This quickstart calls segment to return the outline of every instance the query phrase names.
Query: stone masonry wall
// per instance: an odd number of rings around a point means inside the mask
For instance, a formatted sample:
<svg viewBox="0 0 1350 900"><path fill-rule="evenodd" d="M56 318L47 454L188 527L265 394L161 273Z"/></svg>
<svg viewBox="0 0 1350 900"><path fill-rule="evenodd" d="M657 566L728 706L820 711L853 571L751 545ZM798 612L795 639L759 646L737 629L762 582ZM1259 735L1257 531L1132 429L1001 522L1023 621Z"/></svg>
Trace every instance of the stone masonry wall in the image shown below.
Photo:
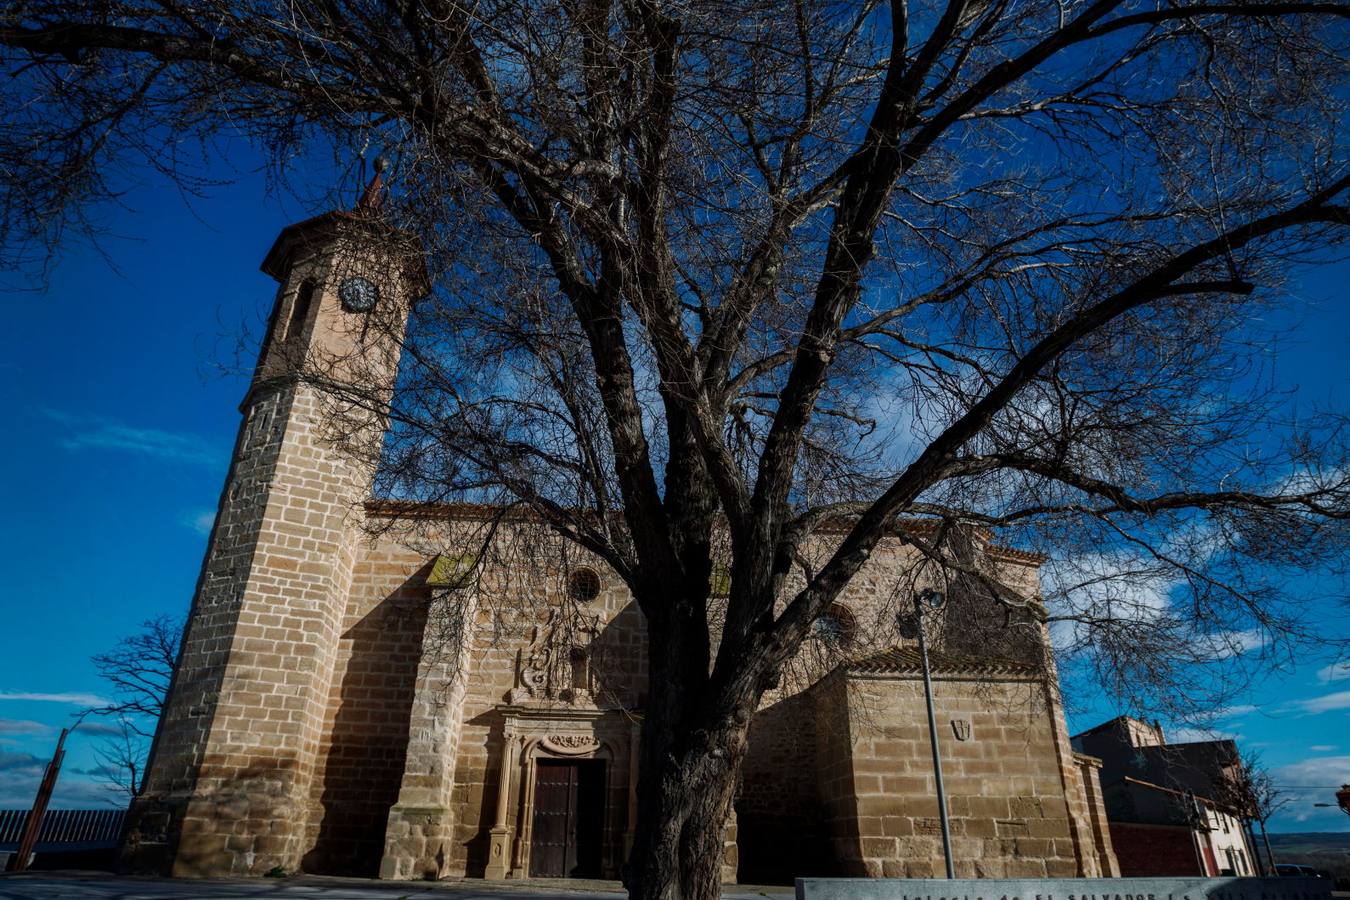
<svg viewBox="0 0 1350 900"><path fill-rule="evenodd" d="M1046 655L1047 676L1041 689L1046 702L1047 720L1052 732L1054 753L1068 810L1070 833L1079 863L1078 875L1085 877L1108 877L1119 871L1099 794L1101 785L1096 772L1089 766L1085 767L1081 758L1072 748L1059 690L1057 671L1052 656ZM1048 629L1043 623L1042 636L1045 646L1051 645Z"/></svg>
<svg viewBox="0 0 1350 900"><path fill-rule="evenodd" d="M303 845L306 798L315 767L335 645L355 554L352 521L353 474L318 447L315 429L319 400L313 390L303 385L285 385L253 403L241 447L188 630L180 670L186 674L175 684L147 784L145 806L178 819L167 827L175 874L260 873L275 867L298 868Z"/></svg>
<svg viewBox="0 0 1350 900"><path fill-rule="evenodd" d="M292 409L293 391L278 390L256 397L241 428L190 617L187 623L180 658L146 776L144 793L131 812L129 829L132 843L130 865L152 871L172 863L186 807L196 786L231 651L235 645L250 570L265 520L273 474L282 449L285 421ZM251 612L249 626L266 627L256 612Z"/></svg>
<svg viewBox="0 0 1350 900"><path fill-rule="evenodd" d="M1100 780L1101 760L1081 753L1074 753L1073 758L1078 770L1078 778L1084 792L1089 828L1096 851L1096 861L1099 871L1094 874L1099 877L1121 877L1120 867L1113 845Z"/></svg>
<svg viewBox="0 0 1350 900"><path fill-rule="evenodd" d="M384 850L386 820L403 778L415 688L429 606L429 592L415 573L408 578L407 561L387 552L368 554L357 567L338 643L317 767L307 810L308 831L303 866L306 871L363 876L376 876Z"/></svg>
<svg viewBox="0 0 1350 900"><path fill-rule="evenodd" d="M320 757L330 757L318 770L311 793L307 869L332 871L331 853L355 850L358 870L395 878L484 875L504 753L504 714L519 683L520 659L537 631L562 609L594 617L598 630L588 644L594 730L606 746L607 872L617 874L627 822L630 743L637 720L623 711L639 709L645 690L645 629L639 612L619 580L595 560L578 559L562 569L553 562L557 548L533 546L533 557L509 573L490 566L475 587L433 594L424 582L437 552L453 555L473 544L473 528L458 529L451 523L391 523L391 531L371 543L357 567L342 636L338 643ZM599 574L602 590L594 601L578 604L566 597L566 574L583 564ZM518 833L524 821L526 759L520 758L512 774L507 815ZM343 810L355 810L366 836L358 841L357 828L339 828ZM576 709L560 699L553 704L564 719ZM549 704L544 703L534 712L547 720ZM371 825L381 806L387 822ZM383 845L383 859L371 848Z"/></svg>
<svg viewBox="0 0 1350 900"><path fill-rule="evenodd" d="M466 626L474 617L478 600L474 592L436 592L430 600L409 715L404 767L395 804L389 809L379 876L394 879L443 877L453 841L453 814L451 803L462 724L462 710L469 680L473 677L474 660L467 642L470 631Z"/></svg>
<svg viewBox="0 0 1350 900"><path fill-rule="evenodd" d="M798 694L760 710L752 720L748 752L741 771L741 784L735 804L739 828L739 881L752 884L783 883L797 876L825 876L834 874L824 821L825 813L817 786L817 770L823 761L817 753L818 734L813 695ZM785 871L784 860L792 860L792 872Z"/></svg>
<svg viewBox="0 0 1350 900"><path fill-rule="evenodd" d="M466 686L452 800L454 836L447 872L481 877L488 860L487 831L493 826L503 745L501 708L517 685L518 656L528 644L535 627L544 625L550 610L568 608L573 602L565 597L565 573L545 565L536 578L513 578L504 584L483 586L478 604L477 627L472 639L475 673ZM591 645L597 705L615 710L600 736L610 747L612 758L608 764L607 821L622 820L626 814L628 775L628 732L632 722L621 710L639 710L645 693L645 626L638 609L617 577L599 564L591 564L602 582L598 598L582 606L581 611L599 618L599 631ZM508 808L512 821L518 821L523 807L523 768L513 772ZM617 874L618 859L609 859L610 874ZM560 714L567 715L567 703L557 703ZM610 851L621 843L611 836Z"/></svg>
<svg viewBox="0 0 1350 900"><path fill-rule="evenodd" d="M1079 850L1073 839L1052 729L1039 684L1034 681L974 681L938 676L933 681L957 877L1068 877L1080 872ZM846 700L838 696L844 678L827 685L851 712L851 757L859 841L845 850L846 867L872 877L937 877L943 872L940 830L922 685L918 676L849 676ZM969 722L970 738L957 741L952 720Z"/></svg>
<svg viewBox="0 0 1350 900"><path fill-rule="evenodd" d="M489 570L474 590L470 625L459 634L454 654L439 653L439 663L413 652L419 633L424 644L433 630L404 607L429 602L423 579L437 549L452 554L459 541L452 527L431 525L412 536L394 531L376 542L359 565L335 662L322 755L346 753L361 764L321 764L312 788L307 867L334 872L323 853L324 820L354 808L368 836L326 846L349 848L360 860L351 871L370 872L377 836L384 844L383 877L481 876L485 869L504 753L503 714L518 680L521 654L553 611L578 606L565 598L566 572L587 564L601 577L601 596L579 608L600 622L592 648L598 704L616 710L623 728L600 721L593 727L609 748L607 814L611 828L625 827L628 772L625 734L637 721L622 718L622 709L639 710L643 701L645 634L642 618L619 579L594 560L579 559L555 568L557 548L535 548L535 557L510 574ZM837 676L805 693L781 693L757 715L730 835L728 866L740 857L740 880L780 881L802 873L856 875L887 871L941 871L932 792L927 745L919 681L900 682L898 707L883 707L883 736L865 736L875 711ZM961 839L979 843L978 872L1024 873L1038 847L1047 854L1038 871L1063 871L1080 863L1067 825L1066 791L1044 702L1030 703L1035 685L1017 685L1018 702L994 711L986 684L951 708L979 716L985 744L1002 741L992 769L1005 790L1003 802L981 795L972 802L982 810L961 815ZM884 556L844 598L860 617L873 615L872 605L887 589ZM517 844L523 835L528 771L522 758L513 770L506 816ZM954 751L957 769L969 765L971 778L985 783L986 758L967 761ZM377 648L399 661L374 672L361 656ZM1032 734L1010 751L1004 738L1018 730ZM395 745L396 721L406 729L405 757ZM359 630L378 621L381 637L361 640ZM352 704L343 685L361 685L363 700ZM382 804L389 817L386 829L372 824ZM1011 712L1001 732L990 732L995 718ZM606 841L612 852L620 845L612 833ZM606 859L612 875L621 859ZM893 800L907 803L903 816L895 807ZM794 871L773 871L790 860ZM973 800L954 799L953 811ZM853 654L874 642L848 647Z"/></svg>
<svg viewBox="0 0 1350 900"><path fill-rule="evenodd" d="M816 788L824 813L822 821L829 838L829 865L833 875L855 877L865 874L858 849L861 837L858 817L857 772L852 759L856 724L849 706L846 679L842 672L835 671L807 693L811 703L802 707L804 713L809 711L815 721L816 749Z"/></svg>
<svg viewBox="0 0 1350 900"><path fill-rule="evenodd" d="M442 875L452 820L448 795L454 776L465 686L472 673L472 661L460 645L468 631L454 621L462 597L448 597L425 584L430 565L425 553L393 541L372 540L356 569L342 634L339 638L320 751L320 764L309 799L306 871L404 878ZM417 864L440 859L428 868ZM385 871L386 856L394 868Z"/></svg>

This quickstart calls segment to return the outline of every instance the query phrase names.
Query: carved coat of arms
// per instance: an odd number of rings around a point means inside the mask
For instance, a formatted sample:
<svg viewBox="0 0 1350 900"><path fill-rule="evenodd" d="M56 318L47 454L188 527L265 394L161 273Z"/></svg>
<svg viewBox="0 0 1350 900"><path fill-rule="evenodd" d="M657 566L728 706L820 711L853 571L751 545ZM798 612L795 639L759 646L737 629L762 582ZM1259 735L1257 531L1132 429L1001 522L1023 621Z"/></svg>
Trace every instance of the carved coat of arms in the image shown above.
<svg viewBox="0 0 1350 900"><path fill-rule="evenodd" d="M544 621L535 626L530 644L518 652L516 686L510 693L510 703L557 701L573 704L587 704L592 702L592 675L590 663L590 645L599 632L599 616L564 607L549 610Z"/></svg>

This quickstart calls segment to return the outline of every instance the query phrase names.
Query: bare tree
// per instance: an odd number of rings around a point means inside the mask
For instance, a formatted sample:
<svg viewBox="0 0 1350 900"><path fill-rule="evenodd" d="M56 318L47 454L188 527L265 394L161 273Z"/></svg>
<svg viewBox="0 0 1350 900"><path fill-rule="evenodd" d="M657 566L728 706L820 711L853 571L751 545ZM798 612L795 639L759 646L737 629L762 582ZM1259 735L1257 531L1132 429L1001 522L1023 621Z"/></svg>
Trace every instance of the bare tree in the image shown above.
<svg viewBox="0 0 1350 900"><path fill-rule="evenodd" d="M0 18L7 70L0 167L7 185L0 221L13 262L40 260L67 227L97 228L97 202L118 196L118 165L153 165L194 188L223 139L247 139L265 151L279 178L326 146L341 161L376 145L396 159L384 217L417 236L438 288L414 313L392 401L381 378L341 390L331 427L352 453L381 453L368 410L393 423L381 483L390 495L415 501L466 500L529 510L565 539L605 560L630 588L649 627L650 677L641 748L638 830L625 881L634 898L711 898L750 716L835 598L889 535L1016 614L1036 607L970 562L962 536L980 526L1052 556L1045 601L1068 657L1135 706L1197 704L1223 681L1211 673L1312 635L1279 587L1284 567L1331 569L1342 563L1350 485L1341 416L1307 411L1268 388L1269 311L1298 297L1281 286L1294 264L1332 260L1350 222L1343 146L1347 8L1318 0L870 0L470 2L18 0ZM729 575L725 598L709 598L722 561Z"/></svg>
<svg viewBox="0 0 1350 900"><path fill-rule="evenodd" d="M136 797L139 792L149 747L146 739L126 720L120 720L115 734L106 735L94 749L98 765L92 772L121 803L128 803Z"/></svg>
<svg viewBox="0 0 1350 900"><path fill-rule="evenodd" d="M1275 783L1258 751L1248 750L1240 755L1224 772L1224 777L1215 782L1215 799L1228 808L1236 811L1249 825L1253 822L1259 824L1267 862L1267 874L1274 875L1276 862L1266 829L1267 822L1291 800Z"/></svg>
<svg viewBox="0 0 1350 900"><path fill-rule="evenodd" d="M172 677L183 632L183 619L165 614L160 614L141 623L140 631L120 639L112 650L91 657L95 667L110 689L113 700L104 706L91 708L86 713L115 720L116 732L106 736L94 750L99 763L96 773L116 794L125 794L128 800L138 793L151 740L154 735Z"/></svg>
<svg viewBox="0 0 1350 900"><path fill-rule="evenodd" d="M95 668L111 689L114 698L109 704L90 710L95 715L113 717L125 722L134 733L147 738L153 737L175 667L183 630L182 617L160 614L141 623L139 632L122 638L111 651L91 657Z"/></svg>

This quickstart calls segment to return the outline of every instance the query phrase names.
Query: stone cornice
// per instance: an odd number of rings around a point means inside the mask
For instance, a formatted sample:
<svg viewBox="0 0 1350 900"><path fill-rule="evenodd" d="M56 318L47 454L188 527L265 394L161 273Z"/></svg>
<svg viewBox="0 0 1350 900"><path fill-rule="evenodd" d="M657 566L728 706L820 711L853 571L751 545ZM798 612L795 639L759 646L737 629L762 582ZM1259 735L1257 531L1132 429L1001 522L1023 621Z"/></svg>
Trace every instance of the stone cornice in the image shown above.
<svg viewBox="0 0 1350 900"><path fill-rule="evenodd" d="M421 502L371 498L364 503L367 515L395 519L465 521L486 520L502 515L506 521L530 522L537 523L543 521L538 515L524 506L513 507L504 513L502 505L459 502ZM985 555L996 560L1037 568L1050 558L1046 554L1022 550L1005 545L991 543L993 531L975 526L973 533L984 542L983 550ZM898 520L888 531L893 534L908 532L919 534L931 534L940 527L934 520L914 518ZM815 531L820 534L842 535L847 532L849 521L841 516L824 521Z"/></svg>

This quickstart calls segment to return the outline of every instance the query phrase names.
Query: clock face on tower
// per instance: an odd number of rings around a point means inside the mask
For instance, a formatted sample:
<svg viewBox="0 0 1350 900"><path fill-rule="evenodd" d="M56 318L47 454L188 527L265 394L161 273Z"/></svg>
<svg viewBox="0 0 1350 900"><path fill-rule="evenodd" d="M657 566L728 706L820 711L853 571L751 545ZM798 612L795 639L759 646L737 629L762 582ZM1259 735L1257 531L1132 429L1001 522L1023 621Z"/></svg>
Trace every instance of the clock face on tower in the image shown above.
<svg viewBox="0 0 1350 900"><path fill-rule="evenodd" d="M368 279L358 276L353 276L343 280L339 287L339 298L344 308L351 312L368 312L374 308L379 298L379 291L377 286Z"/></svg>

